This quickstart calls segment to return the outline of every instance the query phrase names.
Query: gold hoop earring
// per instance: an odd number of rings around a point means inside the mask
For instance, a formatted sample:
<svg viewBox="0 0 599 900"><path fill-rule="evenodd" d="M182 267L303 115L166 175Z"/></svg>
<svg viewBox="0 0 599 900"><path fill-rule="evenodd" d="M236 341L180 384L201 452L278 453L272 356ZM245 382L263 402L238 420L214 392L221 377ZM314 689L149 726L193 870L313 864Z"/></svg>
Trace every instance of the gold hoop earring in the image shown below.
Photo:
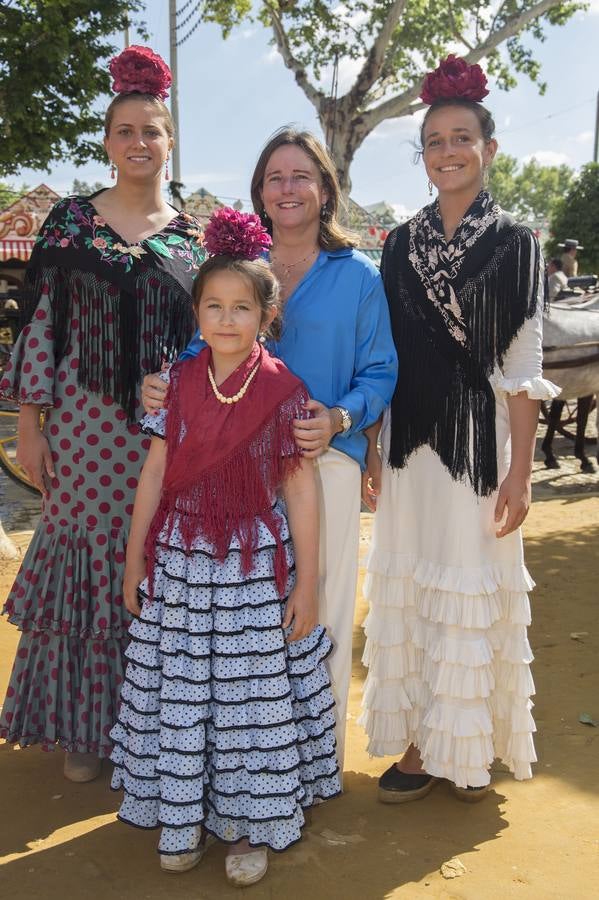
<svg viewBox="0 0 599 900"><path fill-rule="evenodd" d="M433 194L433 184L430 178L428 180L428 190L429 196L432 196Z"/></svg>

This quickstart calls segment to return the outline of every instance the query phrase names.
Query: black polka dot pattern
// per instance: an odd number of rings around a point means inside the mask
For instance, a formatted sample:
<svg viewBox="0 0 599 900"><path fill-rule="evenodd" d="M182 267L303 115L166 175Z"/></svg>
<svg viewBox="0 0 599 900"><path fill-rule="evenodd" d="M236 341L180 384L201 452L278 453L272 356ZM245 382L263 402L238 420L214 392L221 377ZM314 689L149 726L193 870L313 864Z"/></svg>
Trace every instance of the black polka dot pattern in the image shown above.
<svg viewBox="0 0 599 900"><path fill-rule="evenodd" d="M178 855L195 847L199 823L226 843L248 838L251 844L282 850L298 840L304 820L303 809L340 791L335 749L333 702L325 660L332 646L322 626L300 641L287 644L282 626L284 606L277 593L273 574L274 542L271 533L260 523L258 547L250 576L242 574L239 546L234 538L225 562L214 560L211 547L198 537L189 553L184 553L178 529L159 537L153 601L149 601L147 579L139 588L145 598L140 618L131 625L127 668L118 720L112 731L114 772L112 787L125 789L119 818L145 829L162 826L159 852ZM291 567L288 590L294 579L292 550L282 504L275 506ZM151 426L159 433L163 423L154 421Z"/></svg>

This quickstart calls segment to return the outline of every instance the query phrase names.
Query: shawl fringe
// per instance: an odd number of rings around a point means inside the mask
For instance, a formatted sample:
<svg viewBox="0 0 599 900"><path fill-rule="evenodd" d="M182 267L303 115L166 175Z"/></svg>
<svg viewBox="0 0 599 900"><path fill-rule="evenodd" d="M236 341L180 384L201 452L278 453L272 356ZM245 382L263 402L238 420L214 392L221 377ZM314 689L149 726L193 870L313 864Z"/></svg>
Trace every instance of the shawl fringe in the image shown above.
<svg viewBox="0 0 599 900"><path fill-rule="evenodd" d="M468 251L462 276L453 285L463 318L467 340L462 344L453 337L446 323L429 298L408 259L407 226L401 226L389 235L384 251L381 269L390 306L393 333L401 363L400 377L391 406L390 466L403 469L414 450L427 444L436 452L454 480L469 480L477 495L488 496L498 487L495 422L495 399L489 378L496 364L500 363L526 318L534 317L538 297L541 261L538 243L530 231L501 213L496 232L485 235L487 243L477 255L477 243Z"/></svg>
<svg viewBox="0 0 599 900"><path fill-rule="evenodd" d="M273 498L282 485L301 466L301 456L296 445L293 432L293 419L305 417L303 406L308 398L305 389L300 383L288 397L257 424L253 433L214 465L204 470L198 480L188 486L169 489L163 485L161 499L148 533L145 546L151 598L153 594L153 575L156 558L157 539L165 527L169 539L177 523L184 550L191 551L194 540L199 534L213 546L216 558L224 562L234 536L239 540L242 572L247 576L253 567L253 557L258 545L258 520L262 521L272 534L275 542L274 570L277 589L281 598L285 594L289 568L277 518L274 513ZM169 388L167 427L167 468L174 454L178 454L177 465L183 470L193 468L192 460L185 457L185 441L177 447L184 422L172 388L177 382L173 380Z"/></svg>

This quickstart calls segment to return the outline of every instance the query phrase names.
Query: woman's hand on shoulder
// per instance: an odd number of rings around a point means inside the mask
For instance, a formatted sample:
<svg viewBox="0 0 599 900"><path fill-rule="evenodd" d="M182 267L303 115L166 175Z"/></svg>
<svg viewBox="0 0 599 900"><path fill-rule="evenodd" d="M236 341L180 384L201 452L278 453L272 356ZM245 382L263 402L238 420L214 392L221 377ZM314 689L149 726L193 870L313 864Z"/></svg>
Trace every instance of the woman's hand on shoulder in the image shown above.
<svg viewBox="0 0 599 900"><path fill-rule="evenodd" d="M494 519L497 526L504 520L504 524L495 532L498 538L504 537L516 530L522 525L529 511L531 500L531 480L530 475L526 476L510 471L500 486L495 509Z"/></svg>
<svg viewBox="0 0 599 900"><path fill-rule="evenodd" d="M127 610L134 616L139 616L141 606L139 599L138 590L139 586L146 576L146 568L145 561L142 557L141 559L131 560L127 559L123 583L123 596Z"/></svg>
<svg viewBox="0 0 599 900"><path fill-rule="evenodd" d="M314 458L324 453L333 437L341 430L340 416L337 410L329 408L317 400L310 399L303 407L313 415L310 419L294 419L294 432L296 444L302 451L305 458Z"/></svg>
<svg viewBox="0 0 599 900"><path fill-rule="evenodd" d="M49 494L46 482L46 477L52 479L56 477L52 455L48 441L39 426L39 408L34 406L23 406L19 416L16 461L25 471L32 484L47 498Z"/></svg>
<svg viewBox="0 0 599 900"><path fill-rule="evenodd" d="M376 445L369 444L366 460L366 466L365 470L362 474L362 500L370 512L376 512L377 504L377 499L381 491L382 462L380 454Z"/></svg>
<svg viewBox="0 0 599 900"><path fill-rule="evenodd" d="M287 636L287 641L291 642L299 640L309 634L318 624L318 605L316 589L307 590L296 584L289 596L286 605L282 624L284 629L293 624L292 632Z"/></svg>
<svg viewBox="0 0 599 900"><path fill-rule="evenodd" d="M153 373L145 376L142 382L141 393L142 403L146 414L156 414L164 407L166 394L168 387L164 380L160 377L160 373Z"/></svg>

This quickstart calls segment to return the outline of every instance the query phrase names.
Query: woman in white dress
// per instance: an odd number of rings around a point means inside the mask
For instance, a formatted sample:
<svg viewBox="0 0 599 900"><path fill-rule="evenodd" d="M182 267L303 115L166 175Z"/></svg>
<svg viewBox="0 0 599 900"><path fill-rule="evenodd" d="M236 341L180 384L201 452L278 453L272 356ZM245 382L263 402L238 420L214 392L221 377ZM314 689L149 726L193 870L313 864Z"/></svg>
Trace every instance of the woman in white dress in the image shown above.
<svg viewBox="0 0 599 900"><path fill-rule="evenodd" d="M451 56L424 80L422 99L430 104L420 133L430 192L437 186L438 199L388 236L381 265L400 365L398 385L381 431L383 466L377 449L378 427L371 428L363 495L376 514L365 589L370 605L364 661L369 668L361 719L369 738L369 752L376 756L404 754L379 779L379 798L385 802L402 802L425 796L441 778L448 779L461 800L480 800L488 790L492 760L499 756L519 780L529 778L535 756L533 740L531 653L525 630L531 619L527 591L534 586L524 564L520 527L529 509L531 469L539 401L557 396L558 389L542 378L541 329L543 305L542 259L535 236L504 213L483 188L497 146L491 114L479 102L487 93L481 68Z"/></svg>

